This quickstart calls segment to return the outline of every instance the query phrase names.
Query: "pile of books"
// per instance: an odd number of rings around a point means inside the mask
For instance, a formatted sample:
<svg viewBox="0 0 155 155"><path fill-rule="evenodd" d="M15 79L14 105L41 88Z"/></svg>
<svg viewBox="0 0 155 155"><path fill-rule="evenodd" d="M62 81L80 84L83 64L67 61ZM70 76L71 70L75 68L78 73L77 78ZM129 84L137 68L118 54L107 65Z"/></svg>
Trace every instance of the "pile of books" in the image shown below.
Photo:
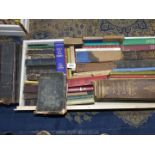
<svg viewBox="0 0 155 155"><path fill-rule="evenodd" d="M155 101L155 37L134 37L112 36L106 36L102 37L82 37L82 44L79 44L66 49L67 56L68 80L68 105L83 104L92 104L96 101ZM69 55L69 50L71 55Z"/></svg>
<svg viewBox="0 0 155 155"><path fill-rule="evenodd" d="M64 65L63 58L64 60L64 54L60 53L64 51L64 44L63 42L58 40L59 41L55 41L48 44L36 44L28 45L26 55L25 64L26 68L24 90L24 97L25 105L31 105L29 106L36 105L37 101L38 87L39 79L42 74L49 74L57 71L65 73L66 69L62 64ZM62 55L62 58L59 56Z"/></svg>
<svg viewBox="0 0 155 155"><path fill-rule="evenodd" d="M102 37L94 37L72 38L65 38L60 41L55 41L49 44L33 44L28 46L25 63L26 67L26 75L24 89L24 93L25 105L36 105L37 101L38 82L41 74L56 72L63 72L67 80L67 106L82 105L93 104L97 101L147 101L155 101L155 37L135 37L113 36L104 36Z"/></svg>

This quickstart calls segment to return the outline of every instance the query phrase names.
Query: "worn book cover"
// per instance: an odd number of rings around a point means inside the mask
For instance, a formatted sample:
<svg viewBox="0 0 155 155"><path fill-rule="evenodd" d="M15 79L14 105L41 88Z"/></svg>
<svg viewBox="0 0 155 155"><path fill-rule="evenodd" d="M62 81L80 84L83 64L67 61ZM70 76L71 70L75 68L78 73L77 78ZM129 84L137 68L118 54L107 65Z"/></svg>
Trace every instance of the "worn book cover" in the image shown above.
<svg viewBox="0 0 155 155"><path fill-rule="evenodd" d="M99 80L94 82L94 87L95 96L97 100L103 99L116 100L155 100L155 79L115 79L111 80Z"/></svg>
<svg viewBox="0 0 155 155"><path fill-rule="evenodd" d="M39 81L38 93L37 104L36 113L41 114L65 114L66 110L66 79L63 73L54 73L50 74L46 74L42 75Z"/></svg>

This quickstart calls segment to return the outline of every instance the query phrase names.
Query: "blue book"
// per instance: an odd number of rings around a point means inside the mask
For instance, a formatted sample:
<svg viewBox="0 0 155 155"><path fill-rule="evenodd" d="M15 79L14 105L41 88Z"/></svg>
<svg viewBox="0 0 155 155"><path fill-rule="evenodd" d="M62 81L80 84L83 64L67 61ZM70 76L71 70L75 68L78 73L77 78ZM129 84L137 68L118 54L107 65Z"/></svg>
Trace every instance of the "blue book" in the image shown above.
<svg viewBox="0 0 155 155"><path fill-rule="evenodd" d="M54 49L56 64L56 71L59 72L64 72L62 73L66 74L66 69L65 56L64 47L64 43L62 42L55 42L54 45Z"/></svg>
<svg viewBox="0 0 155 155"><path fill-rule="evenodd" d="M147 67L143 68L118 68L111 70L114 72L131 72L144 71L155 71L155 67Z"/></svg>

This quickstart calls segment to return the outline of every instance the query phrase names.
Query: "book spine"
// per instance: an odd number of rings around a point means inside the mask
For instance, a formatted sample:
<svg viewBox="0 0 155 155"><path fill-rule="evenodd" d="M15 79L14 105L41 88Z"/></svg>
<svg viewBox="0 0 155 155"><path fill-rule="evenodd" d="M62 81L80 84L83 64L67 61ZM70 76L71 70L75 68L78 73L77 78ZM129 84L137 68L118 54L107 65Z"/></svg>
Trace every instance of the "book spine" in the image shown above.
<svg viewBox="0 0 155 155"><path fill-rule="evenodd" d="M47 66L51 65L55 65L55 59L53 58L51 59L26 59L25 64L26 62L26 66L46 66L49 65Z"/></svg>
<svg viewBox="0 0 155 155"><path fill-rule="evenodd" d="M117 71L113 72L113 71L109 74L112 75L155 75L155 71L119 71L121 72Z"/></svg>
<svg viewBox="0 0 155 155"><path fill-rule="evenodd" d="M62 42L55 42L54 44L54 48L56 63L56 71L59 72L64 72L62 73L66 74L66 69L65 56L64 47L64 43Z"/></svg>
<svg viewBox="0 0 155 155"><path fill-rule="evenodd" d="M77 65L79 63L87 63L96 62L100 62L115 61L120 60L124 57L123 56L121 51L84 51L86 52L82 51L84 52L76 52L76 61Z"/></svg>
<svg viewBox="0 0 155 155"><path fill-rule="evenodd" d="M144 60L122 60L115 62L115 63L118 69L119 68L136 68L151 67L155 67L155 62L152 58L152 60L150 59L146 59Z"/></svg>
<svg viewBox="0 0 155 155"><path fill-rule="evenodd" d="M155 51L154 50L152 51L129 51L123 52L123 56L124 58L122 59L127 60L136 60L151 59L155 59Z"/></svg>
<svg viewBox="0 0 155 155"><path fill-rule="evenodd" d="M147 51L151 50L155 50L155 45L132 45L128 46L121 46L123 52L124 51L146 51L149 50Z"/></svg>
<svg viewBox="0 0 155 155"><path fill-rule="evenodd" d="M105 45L91 46L84 46L86 45L82 46L82 48L120 48L122 46L118 45Z"/></svg>
<svg viewBox="0 0 155 155"><path fill-rule="evenodd" d="M109 79L115 79L113 78L117 79L115 78L120 79L131 79L129 78L138 79L155 79L155 75L110 75Z"/></svg>
<svg viewBox="0 0 155 155"><path fill-rule="evenodd" d="M27 59L50 59L48 58L53 59L55 58L55 55L53 54L29 54L27 57Z"/></svg>
<svg viewBox="0 0 155 155"><path fill-rule="evenodd" d="M145 45L149 44L147 45L151 44L149 45L155 44L155 38L138 38L134 39L124 39L123 44L123 45L127 45L125 46L130 45Z"/></svg>
<svg viewBox="0 0 155 155"><path fill-rule="evenodd" d="M38 91L38 85L34 84L25 84L24 87L24 93L37 93Z"/></svg>
<svg viewBox="0 0 155 155"><path fill-rule="evenodd" d="M101 79L107 79L107 76L94 76L96 77L91 77L79 78L75 79L77 78L73 79L71 79L67 80L68 86L69 87L76 87L81 86L92 85L93 81Z"/></svg>
<svg viewBox="0 0 155 155"><path fill-rule="evenodd" d="M77 64L76 66L76 70L77 74L79 72L85 72L94 71L109 70L117 67L115 63L113 62L104 62L102 63L85 63Z"/></svg>
<svg viewBox="0 0 155 155"><path fill-rule="evenodd" d="M95 81L94 86L95 91L95 95L96 99L107 99L124 100L154 100L155 98L155 79L133 79L123 80L125 79L116 80L112 79L114 80L101 80Z"/></svg>
<svg viewBox="0 0 155 155"><path fill-rule="evenodd" d="M37 102L37 99L25 99L25 101L24 105L27 106L36 106Z"/></svg>
<svg viewBox="0 0 155 155"><path fill-rule="evenodd" d="M68 93L75 92L79 92L92 91L94 90L94 87L92 86L86 86L82 87L76 87L68 88L68 92L67 90Z"/></svg>
<svg viewBox="0 0 155 155"><path fill-rule="evenodd" d="M87 42L89 43L86 42L82 45L87 46L100 46L104 45L102 46L107 45L120 45L120 43L118 42Z"/></svg>
<svg viewBox="0 0 155 155"><path fill-rule="evenodd" d="M46 50L43 49L39 50L41 49L37 50L29 50L27 51L27 55L36 54L46 54L44 55L49 54L54 54L54 48L52 49L44 49Z"/></svg>
<svg viewBox="0 0 155 155"><path fill-rule="evenodd" d="M67 100L73 100L80 99L84 99L93 98L95 96L93 95L78 95L76 96L67 96Z"/></svg>
<svg viewBox="0 0 155 155"><path fill-rule="evenodd" d="M134 72L143 71L155 71L155 67L147 67L143 68L117 68L112 70L112 72L133 72L136 71Z"/></svg>

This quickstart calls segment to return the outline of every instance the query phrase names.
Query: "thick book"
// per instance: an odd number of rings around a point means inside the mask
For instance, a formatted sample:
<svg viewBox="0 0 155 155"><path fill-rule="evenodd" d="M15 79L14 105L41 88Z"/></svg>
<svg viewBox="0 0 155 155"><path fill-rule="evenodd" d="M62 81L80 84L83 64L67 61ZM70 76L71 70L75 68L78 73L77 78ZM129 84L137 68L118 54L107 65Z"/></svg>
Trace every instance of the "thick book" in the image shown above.
<svg viewBox="0 0 155 155"><path fill-rule="evenodd" d="M110 48L112 49L105 48L101 49L99 48L93 49L95 48L89 49L90 48L86 49L76 49L76 61L77 65L79 63L85 63L100 62L115 61L123 59L123 55L121 49L119 48Z"/></svg>
<svg viewBox="0 0 155 155"><path fill-rule="evenodd" d="M95 96L97 100L107 99L112 100L133 100L144 100L142 101L149 100L155 100L155 79L122 79L118 80L99 80L94 82L94 87Z"/></svg>
<svg viewBox="0 0 155 155"><path fill-rule="evenodd" d="M155 50L155 45L151 44L149 45L135 45L125 46L121 46L123 52L124 51L144 51Z"/></svg>
<svg viewBox="0 0 155 155"><path fill-rule="evenodd" d="M151 59L155 59L155 50L150 50L148 51L129 51L123 52L123 56L124 58L122 59L127 60L138 60Z"/></svg>
<svg viewBox="0 0 155 155"><path fill-rule="evenodd" d="M76 65L76 72L79 73L77 72L82 72L97 71L110 70L114 68L116 68L116 64L113 62L102 62L100 63L81 63Z"/></svg>
<svg viewBox="0 0 155 155"><path fill-rule="evenodd" d="M155 60L153 59L147 59L143 60L121 60L116 62L115 65L118 66L113 68L138 68L151 67L155 67Z"/></svg>
<svg viewBox="0 0 155 155"><path fill-rule="evenodd" d="M72 79L68 79L67 81L68 87L74 87L81 86L92 85L92 83L96 80L103 79L107 79L108 77L103 75L102 76L88 77L79 78L75 79L77 78Z"/></svg>
<svg viewBox="0 0 155 155"><path fill-rule="evenodd" d="M65 58L64 43L62 42L55 42L54 44L54 48L56 63L56 71L59 72L64 72L62 73L66 74L66 65Z"/></svg>
<svg viewBox="0 0 155 155"><path fill-rule="evenodd" d="M56 64L55 59L55 58L49 58L45 59L26 59L25 63L26 65L27 66L44 66L55 65Z"/></svg>
<svg viewBox="0 0 155 155"><path fill-rule="evenodd" d="M18 76L17 74L17 70L16 69L20 66L17 66L17 58L19 56L19 52L17 48L17 44L11 41L9 42L0 42L0 102L8 104L13 103L15 103L17 92L17 87L18 81L16 81Z"/></svg>
<svg viewBox="0 0 155 155"><path fill-rule="evenodd" d="M125 38L123 41L123 45L127 46L128 45L148 45L151 44L149 45L155 44L155 37L149 37L151 38L147 37L148 38L140 37L142 38L138 37L140 38Z"/></svg>
<svg viewBox="0 0 155 155"><path fill-rule="evenodd" d="M93 91L94 89L95 88L91 85L89 86L73 87L69 88L68 88L67 92L69 93L78 92Z"/></svg>
<svg viewBox="0 0 155 155"><path fill-rule="evenodd" d="M66 79L63 73L53 73L51 74L46 74L42 75L39 81L38 94L37 102L36 113L39 114L65 114L67 110L66 105L67 100L66 97Z"/></svg>

